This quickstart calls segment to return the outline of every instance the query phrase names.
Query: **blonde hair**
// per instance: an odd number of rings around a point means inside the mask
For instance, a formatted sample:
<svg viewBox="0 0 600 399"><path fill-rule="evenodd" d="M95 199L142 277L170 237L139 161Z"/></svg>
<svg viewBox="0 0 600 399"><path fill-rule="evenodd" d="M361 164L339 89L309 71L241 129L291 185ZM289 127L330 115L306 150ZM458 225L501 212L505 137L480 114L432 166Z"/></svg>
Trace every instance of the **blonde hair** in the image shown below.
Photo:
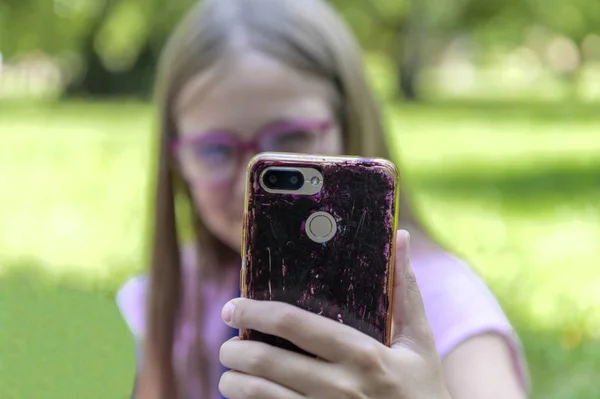
<svg viewBox="0 0 600 399"><path fill-rule="evenodd" d="M227 51L231 51L234 41L242 36L246 47L274 58L290 67L321 78L332 84L339 98L338 113L343 133L344 153L367 157L388 157L379 110L366 78L361 51L346 25L326 2L319 0L205 0L195 6L179 25L166 46L160 62L156 90L156 101L159 109L160 131L159 165L157 173L151 270L151 284L148 308L149 323L146 341L146 355L154 359L157 366L162 399L177 397L176 392L182 389L182 376L176 376L173 368L172 355L173 343L181 320L181 261L175 209L175 197L183 192L189 200L189 192L176 169L169 148L169 143L177 134L174 118L174 109L178 95L187 82L219 60ZM195 212L193 218L196 248L199 255L198 276L200 280L220 277L219 265L240 256L222 243L207 230ZM197 367L188 378L201 378L205 390L205 397L209 397L210 372L202 342L198 339L190 356L196 359ZM199 332L204 307L199 298L195 314ZM403 203L402 218L412 218L410 211Z"/></svg>

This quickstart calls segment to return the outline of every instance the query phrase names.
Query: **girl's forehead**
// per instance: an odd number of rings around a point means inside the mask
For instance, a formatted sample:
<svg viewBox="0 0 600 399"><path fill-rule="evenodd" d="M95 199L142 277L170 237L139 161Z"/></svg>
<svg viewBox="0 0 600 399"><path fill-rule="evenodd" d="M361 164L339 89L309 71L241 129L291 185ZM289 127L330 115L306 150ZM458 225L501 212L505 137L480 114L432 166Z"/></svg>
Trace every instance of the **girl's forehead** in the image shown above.
<svg viewBox="0 0 600 399"><path fill-rule="evenodd" d="M333 119L334 90L332 85L326 81L294 69L279 61L256 52L245 52L216 63L209 69L198 73L184 86L176 100L175 107L175 118L180 134L188 134L209 130L228 130L242 132L253 132L275 121L294 119Z"/></svg>

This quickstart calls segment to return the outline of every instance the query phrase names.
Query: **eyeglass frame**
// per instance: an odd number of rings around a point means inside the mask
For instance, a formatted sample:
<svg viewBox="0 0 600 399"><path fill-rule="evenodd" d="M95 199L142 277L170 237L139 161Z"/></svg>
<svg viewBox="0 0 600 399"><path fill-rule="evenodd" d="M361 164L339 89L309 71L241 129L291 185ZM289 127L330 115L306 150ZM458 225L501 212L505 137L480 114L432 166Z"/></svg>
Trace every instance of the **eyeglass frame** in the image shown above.
<svg viewBox="0 0 600 399"><path fill-rule="evenodd" d="M288 121L276 122L260 130L253 138L246 140L242 139L232 131L220 130L201 132L189 134L175 138L170 141L170 149L173 156L177 159L179 149L183 146L198 143L207 142L231 145L235 152L235 161L234 170L239 169L241 163L244 155L250 152L258 153L261 152L260 144L265 137L281 135L298 130L311 130L323 136L327 135L331 130L334 125L330 120L292 120ZM232 178L228 178L216 184L223 184ZM213 185L217 182L204 182Z"/></svg>

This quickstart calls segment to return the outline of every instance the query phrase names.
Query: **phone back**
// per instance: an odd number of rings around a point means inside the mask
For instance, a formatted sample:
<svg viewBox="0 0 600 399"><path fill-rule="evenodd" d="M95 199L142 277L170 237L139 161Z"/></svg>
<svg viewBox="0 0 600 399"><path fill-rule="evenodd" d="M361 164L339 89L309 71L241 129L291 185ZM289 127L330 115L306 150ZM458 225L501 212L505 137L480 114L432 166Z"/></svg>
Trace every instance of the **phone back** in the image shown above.
<svg viewBox="0 0 600 399"><path fill-rule="evenodd" d="M269 300L286 302L351 326L389 346L391 321L394 249L396 227L398 172L391 162L379 159L281 155L260 155L251 161L248 171L243 241L243 263L241 279L241 290L244 297L259 300ZM286 194L267 192L260 184L261 173L268 167L316 168L322 175L323 184L319 192L313 195ZM315 242L307 233L306 222L314 212L323 212L333 217L337 226L334 236L325 243ZM288 341L251 330L240 331L241 338L262 341L291 350L303 352Z"/></svg>

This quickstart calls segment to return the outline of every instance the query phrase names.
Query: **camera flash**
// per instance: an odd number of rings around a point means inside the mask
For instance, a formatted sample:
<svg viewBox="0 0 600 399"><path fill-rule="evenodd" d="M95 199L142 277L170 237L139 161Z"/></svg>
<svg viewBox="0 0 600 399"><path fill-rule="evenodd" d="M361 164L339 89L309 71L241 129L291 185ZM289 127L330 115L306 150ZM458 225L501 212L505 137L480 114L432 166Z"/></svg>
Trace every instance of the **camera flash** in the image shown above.
<svg viewBox="0 0 600 399"><path fill-rule="evenodd" d="M315 176L313 177L312 177L310 181L312 185L316 186L317 185L321 182L320 181L319 177Z"/></svg>

